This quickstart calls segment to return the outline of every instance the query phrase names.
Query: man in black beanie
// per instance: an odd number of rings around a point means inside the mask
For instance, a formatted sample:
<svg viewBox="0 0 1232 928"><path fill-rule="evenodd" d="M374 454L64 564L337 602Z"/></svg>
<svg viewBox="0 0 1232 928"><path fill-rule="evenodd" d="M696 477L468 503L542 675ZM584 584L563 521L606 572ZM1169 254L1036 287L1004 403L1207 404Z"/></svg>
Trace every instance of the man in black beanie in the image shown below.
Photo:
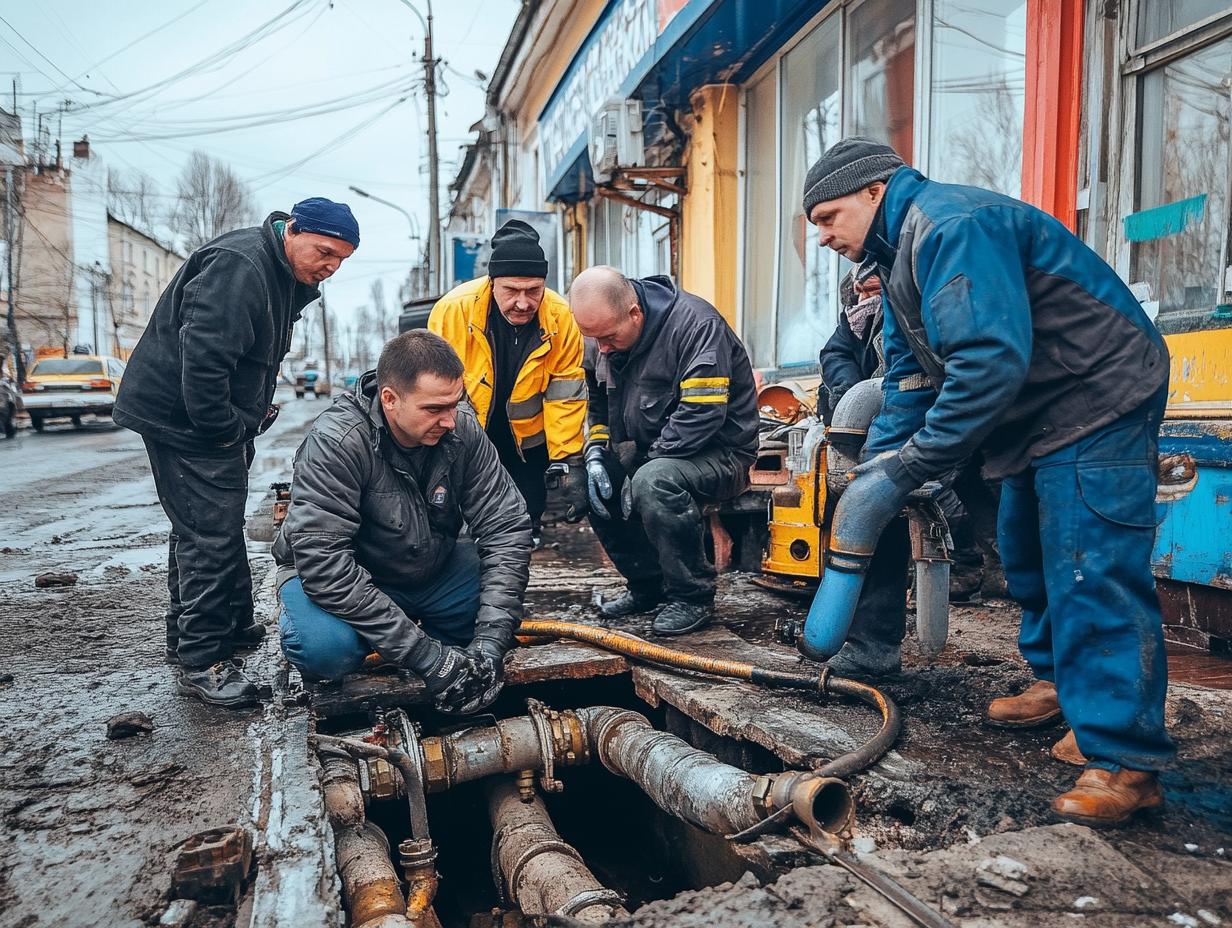
<svg viewBox="0 0 1232 928"><path fill-rule="evenodd" d="M546 503L545 475L551 463L567 469L564 486L569 504L568 520L579 521L587 512L586 479L581 457L586 410L586 384L582 367L583 341L565 299L546 287L547 262L536 231L528 224L517 219L507 221L493 237L488 275L457 286L435 303L427 328L445 338L463 359L465 388L481 423L526 502L536 540Z"/></svg>
<svg viewBox="0 0 1232 928"><path fill-rule="evenodd" d="M987 716L993 725L1017 728L1053 723L1063 715L1073 731L1052 751L1055 758L1087 766L1074 788L1055 799L1051 809L1062 818L1090 825L1116 824L1164 801L1157 776L1176 751L1163 725L1167 675L1161 619L1150 563L1154 537L1158 430L1166 402L1169 361L1162 337L1118 274L1052 216L1016 199L978 188L935 183L905 165L887 145L855 137L836 144L808 171L802 205L822 244L855 261L874 260L883 283L885 372L883 404L834 520L861 506L862 535L834 545L800 645L808 656L823 659L835 654L847 629L832 625L833 616L850 617L876 535L914 488L951 472L979 450L989 478L1003 478L997 535L1009 590L1023 607L1020 648L1039 680L1025 693L992 701Z"/></svg>
<svg viewBox="0 0 1232 928"><path fill-rule="evenodd" d="M160 501L170 521L166 660L183 666L177 690L212 705L235 709L255 703L258 690L232 658L233 650L260 642L265 627L254 621L251 578L243 527L253 439L271 424L278 408L271 406L279 367L291 344L292 327L306 305L319 297L318 285L333 274L359 245L359 227L348 206L322 198L309 198L295 205L290 214L274 211L262 226L232 231L198 248L183 265L159 300L149 323L131 357L115 405L114 422L143 435Z"/></svg>

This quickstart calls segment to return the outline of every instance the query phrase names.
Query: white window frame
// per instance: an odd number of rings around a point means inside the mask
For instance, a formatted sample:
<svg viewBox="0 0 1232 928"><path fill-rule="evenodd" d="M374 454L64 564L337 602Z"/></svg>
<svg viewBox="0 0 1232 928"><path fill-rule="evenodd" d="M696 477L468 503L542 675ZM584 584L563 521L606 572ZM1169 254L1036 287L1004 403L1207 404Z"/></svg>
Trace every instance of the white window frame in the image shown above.
<svg viewBox="0 0 1232 928"><path fill-rule="evenodd" d="M1139 122L1141 115L1140 81L1148 73L1232 35L1232 1L1228 9L1143 46L1137 46L1136 39L1143 0L1128 0L1119 21L1118 55L1119 66L1109 93L1114 99L1119 95L1121 120L1107 141L1112 147L1110 163L1117 166L1116 175L1117 191L1108 193L1107 200L1111 215L1104 214L1108 228L1107 258L1124 281L1131 282L1133 244L1124 237L1120 219L1137 211L1136 195L1139 164ZM1228 296L1229 250L1232 233L1232 150L1230 146L1228 170L1228 196L1224 202L1223 268L1219 277L1221 299ZM1088 153L1088 161L1099 155L1096 148ZM1102 105L1102 98L1094 98L1089 105ZM1098 3L1087 15L1097 15Z"/></svg>
<svg viewBox="0 0 1232 928"><path fill-rule="evenodd" d="M773 348L774 364L762 370L791 376L799 376L817 368L818 364L783 367L778 362L778 341L780 281L779 258L782 246L782 217L777 215L781 197L783 154L782 150L783 82L782 60L828 18L840 15L839 69L840 79L840 123L845 133L849 118L846 80L849 68L847 52L847 15L868 0L833 0L803 26L766 61L743 82L740 89L740 108L737 218L738 224L737 331L743 339L748 318L744 289L746 244L747 152L747 124L748 88L773 71L775 92L775 176L776 180L775 265L770 304L773 312L768 338ZM929 104L921 101L920 87L931 87L931 25L934 8L932 0L916 0L915 57L913 100L913 164L920 165L927 150Z"/></svg>

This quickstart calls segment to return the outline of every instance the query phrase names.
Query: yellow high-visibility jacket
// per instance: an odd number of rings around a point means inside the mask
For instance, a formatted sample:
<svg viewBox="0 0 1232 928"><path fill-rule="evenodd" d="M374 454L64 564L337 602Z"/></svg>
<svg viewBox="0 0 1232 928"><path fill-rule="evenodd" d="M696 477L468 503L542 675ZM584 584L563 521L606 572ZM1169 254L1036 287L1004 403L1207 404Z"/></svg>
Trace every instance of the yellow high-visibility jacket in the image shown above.
<svg viewBox="0 0 1232 928"><path fill-rule="evenodd" d="M546 443L550 460L557 461L582 452L587 402L585 375L582 368L583 339L564 297L547 288L539 310L540 344L532 350L517 375L506 410L520 452ZM428 329L448 340L463 360L465 388L482 426L487 427L495 381L493 355L485 331L492 298L491 278L486 276L460 285L443 296L435 305L428 320Z"/></svg>

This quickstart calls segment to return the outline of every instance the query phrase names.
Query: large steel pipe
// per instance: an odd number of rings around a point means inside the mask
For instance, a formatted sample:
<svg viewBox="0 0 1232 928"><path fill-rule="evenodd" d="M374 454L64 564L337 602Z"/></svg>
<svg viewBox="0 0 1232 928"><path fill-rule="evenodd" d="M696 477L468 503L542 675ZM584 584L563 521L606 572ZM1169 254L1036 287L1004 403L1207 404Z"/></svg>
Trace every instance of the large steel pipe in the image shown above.
<svg viewBox="0 0 1232 928"><path fill-rule="evenodd" d="M530 802L522 802L517 785L506 777L492 781L488 793L490 818L494 832L494 856L509 894L524 914L535 916L564 915L586 922L601 922L627 914L615 893L605 888L589 870L576 850L564 842L555 828L542 801L536 794Z"/></svg>
<svg viewBox="0 0 1232 928"><path fill-rule="evenodd" d="M750 827L766 817L766 812L758 808L753 797L758 778L693 747L675 735L654 729L646 718L635 712L607 707L578 710L601 762L612 772L632 780L663 810L700 828L717 834L730 834Z"/></svg>
<svg viewBox="0 0 1232 928"><path fill-rule="evenodd" d="M397 926L411 927L413 923L406 915L407 908L390 855L389 844L383 832L372 823L335 827L335 849L345 902L354 928L393 928Z"/></svg>

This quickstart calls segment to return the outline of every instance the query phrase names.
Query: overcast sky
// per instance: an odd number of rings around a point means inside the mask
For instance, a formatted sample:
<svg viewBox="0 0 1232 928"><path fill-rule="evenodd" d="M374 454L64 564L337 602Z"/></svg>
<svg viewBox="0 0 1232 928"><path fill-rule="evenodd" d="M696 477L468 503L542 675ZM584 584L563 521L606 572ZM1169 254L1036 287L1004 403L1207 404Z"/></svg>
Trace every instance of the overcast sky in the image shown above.
<svg viewBox="0 0 1232 928"><path fill-rule="evenodd" d="M169 199L181 166L195 147L229 163L251 188L261 216L314 194L350 203L361 225L362 246L328 284L330 308L346 316L368 299L372 280L381 277L391 307L412 259L409 224L401 213L347 191L352 183L413 213L425 237L428 211L425 109L422 87L423 26L401 0L122 0L0 0L0 69L6 110L12 105L10 81L20 79L19 107L28 140L32 109L53 113L66 98L81 109L64 114L62 136L68 156L72 140L88 132L95 152L113 169L140 168L153 176ZM483 91L473 72L492 74L519 6L517 0L438 0L434 13L435 54L442 59L444 97L437 103L443 213L448 209L446 186L453 177L469 127L483 115ZM310 106L337 111L306 116L299 113ZM236 42L268 22L255 41ZM426 15L425 0L414 3Z"/></svg>

